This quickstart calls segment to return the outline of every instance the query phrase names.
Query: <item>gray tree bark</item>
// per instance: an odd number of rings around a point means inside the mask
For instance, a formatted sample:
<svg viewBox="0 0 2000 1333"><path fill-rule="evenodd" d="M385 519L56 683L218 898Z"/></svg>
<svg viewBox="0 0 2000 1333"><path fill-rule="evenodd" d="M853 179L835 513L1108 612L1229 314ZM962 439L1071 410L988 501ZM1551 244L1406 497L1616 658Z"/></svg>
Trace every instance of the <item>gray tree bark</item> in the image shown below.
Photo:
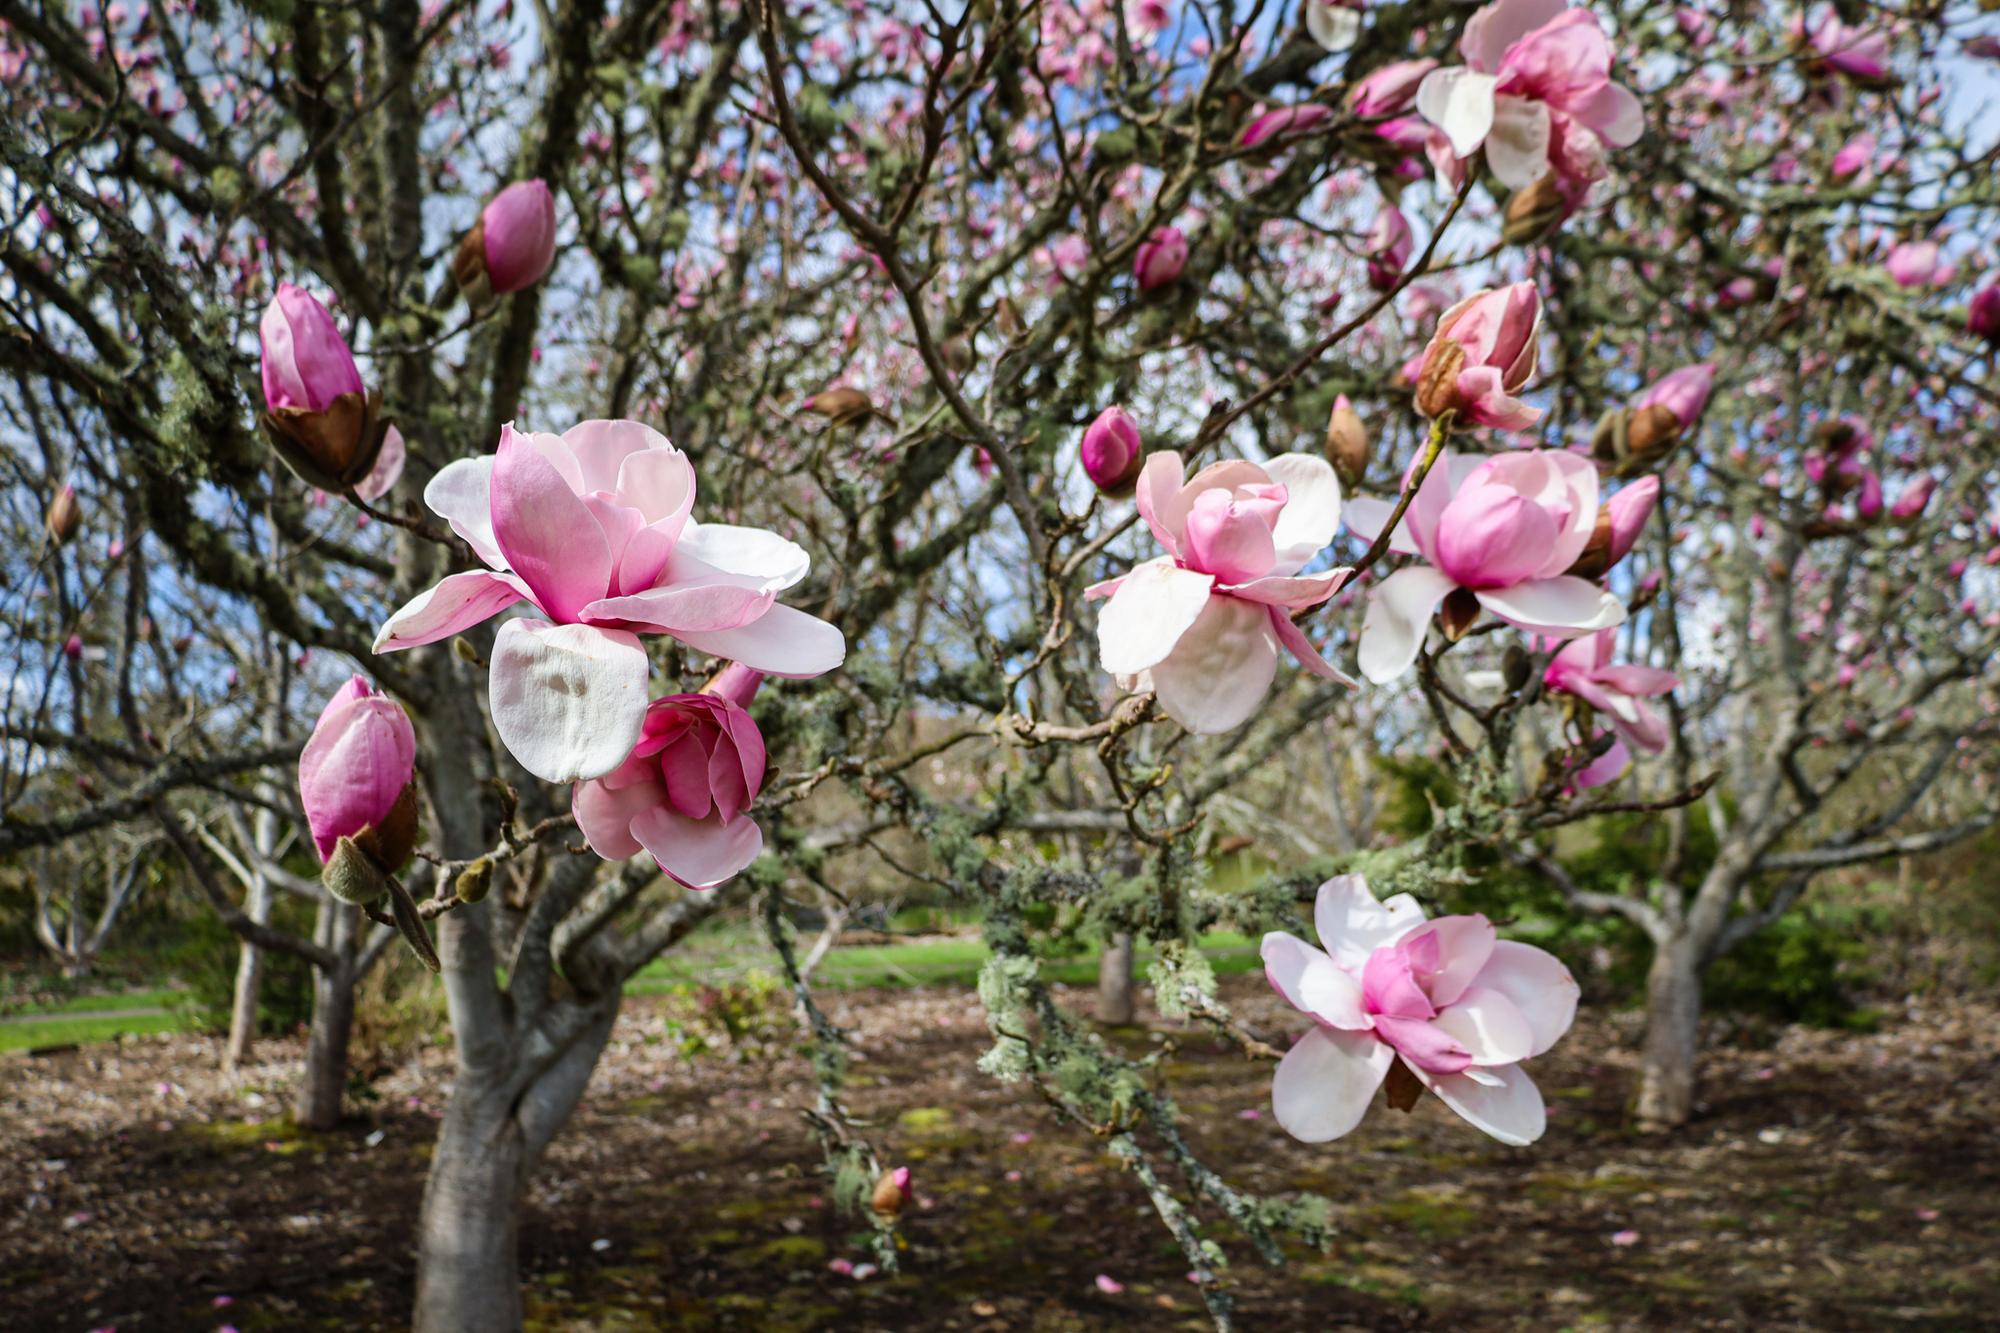
<svg viewBox="0 0 2000 1333"><path fill-rule="evenodd" d="M1136 1015L1135 974L1135 949L1131 932L1117 932L1101 951L1098 985L1097 1016L1102 1023L1121 1026L1134 1023Z"/></svg>
<svg viewBox="0 0 2000 1333"><path fill-rule="evenodd" d="M1701 1006L1702 952L1689 932L1683 931L1656 946L1648 977L1646 1027L1635 1113L1641 1127L1661 1129L1685 1125L1692 1113Z"/></svg>
<svg viewBox="0 0 2000 1333"><path fill-rule="evenodd" d="M339 1123L348 1075L348 1058L355 1004L355 988L366 967L359 965L356 948L359 909L327 899L319 907L318 941L340 959L337 967L314 969L314 1004L302 1077L294 1112L297 1123L307 1129L330 1130Z"/></svg>

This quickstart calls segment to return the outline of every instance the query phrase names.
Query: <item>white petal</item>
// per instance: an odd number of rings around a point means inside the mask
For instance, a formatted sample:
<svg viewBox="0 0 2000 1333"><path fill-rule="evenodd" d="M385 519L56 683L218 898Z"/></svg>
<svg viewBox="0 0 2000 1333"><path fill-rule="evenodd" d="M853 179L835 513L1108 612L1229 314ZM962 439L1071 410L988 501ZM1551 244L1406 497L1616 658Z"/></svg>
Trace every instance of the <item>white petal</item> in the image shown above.
<svg viewBox="0 0 2000 1333"><path fill-rule="evenodd" d="M1209 603L1213 576L1179 568L1164 558L1138 566L1127 575L1099 615L1098 632L1101 668L1119 676L1148 669L1165 660Z"/></svg>
<svg viewBox="0 0 2000 1333"><path fill-rule="evenodd" d="M1378 903L1362 875L1348 874L1334 877L1321 885L1315 899L1315 927L1322 949L1348 970L1360 969L1375 949L1389 945L1423 923L1425 919L1421 906L1409 894L1400 894Z"/></svg>
<svg viewBox="0 0 2000 1333"><path fill-rule="evenodd" d="M1353 497L1345 500L1341 518L1352 535L1371 543L1375 541L1396 507L1393 501L1368 497ZM1389 546L1390 552L1406 555L1416 555L1418 551L1407 514L1398 524Z"/></svg>
<svg viewBox="0 0 2000 1333"><path fill-rule="evenodd" d="M1501 1142L1514 1146L1525 1146L1540 1138L1546 1127L1546 1108L1537 1088L1519 1064L1481 1068L1479 1078L1466 1074L1434 1076L1412 1066L1413 1071L1447 1106L1473 1126Z"/></svg>
<svg viewBox="0 0 2000 1333"><path fill-rule="evenodd" d="M1527 1021L1533 1037L1526 1058L1546 1053L1567 1031L1574 1019L1581 990L1569 971L1557 958L1536 946L1501 939L1474 982L1474 987L1506 994Z"/></svg>
<svg viewBox="0 0 2000 1333"><path fill-rule="evenodd" d="M1414 565L1395 572L1371 592L1358 648L1358 665L1364 677L1377 684L1384 684L1404 674L1415 661L1437 604L1455 586L1450 579L1429 565Z"/></svg>
<svg viewBox="0 0 2000 1333"><path fill-rule="evenodd" d="M1348 1134L1360 1123L1394 1059L1394 1050L1370 1034L1350 1034L1316 1026L1304 1034L1279 1063L1272 1083L1272 1105L1276 1120L1292 1136L1306 1142L1325 1142Z"/></svg>
<svg viewBox="0 0 2000 1333"><path fill-rule="evenodd" d="M759 579L764 591L775 592L792 586L804 578L810 569L810 557L802 547L767 530L723 524L687 524L674 548L675 557L690 556L725 572Z"/></svg>
<svg viewBox="0 0 2000 1333"><path fill-rule="evenodd" d="M1487 161L1495 176L1511 189L1522 189L1535 183L1549 171L1550 120L1548 110L1543 104L1525 99L1504 96L1496 99L1485 140Z"/></svg>
<svg viewBox="0 0 2000 1333"><path fill-rule="evenodd" d="M1531 581L1507 588L1478 591L1474 595L1487 610L1523 630L1563 639L1620 625L1626 617L1625 607L1611 593L1584 579L1568 575Z"/></svg>
<svg viewBox="0 0 2000 1333"><path fill-rule="evenodd" d="M1349 49L1357 43L1362 21L1358 11L1322 0L1308 0L1305 14L1306 26L1314 41L1329 53L1338 53Z"/></svg>
<svg viewBox="0 0 2000 1333"><path fill-rule="evenodd" d="M1301 569L1330 544L1339 528L1342 509L1341 487L1333 467L1324 459L1313 455L1290 453L1275 457L1263 465L1272 480L1286 486L1288 499L1272 531L1277 558L1272 574L1292 574Z"/></svg>
<svg viewBox="0 0 2000 1333"><path fill-rule="evenodd" d="M1417 103L1420 114L1428 121L1444 130L1458 157L1469 157L1484 142L1494 123L1496 77L1464 67L1435 69L1427 74L1419 88Z"/></svg>
<svg viewBox="0 0 2000 1333"><path fill-rule="evenodd" d="M1489 1066L1514 1064L1530 1055L1533 1047L1533 1032L1526 1018L1512 1000L1498 990L1475 987L1468 990L1434 1020L1434 1025L1459 1041L1470 1053L1475 1064Z"/></svg>
<svg viewBox="0 0 2000 1333"><path fill-rule="evenodd" d="M1268 610L1260 604L1227 597L1210 597L1198 620L1180 636L1169 657L1149 667L1162 710L1192 732L1205 735L1226 732L1246 722L1263 703L1276 673L1277 643L1271 630Z"/></svg>
<svg viewBox="0 0 2000 1333"><path fill-rule="evenodd" d="M480 559L493 569L505 569L507 565L494 533L491 516L490 487L494 456L487 455L452 462L435 474L424 489L424 501L429 508L447 521L452 530L469 544Z"/></svg>
<svg viewBox="0 0 2000 1333"><path fill-rule="evenodd" d="M738 662L769 675L797 679L815 677L839 667L845 659L846 638L835 625L782 604L772 606L756 620L737 629L675 632L673 637L699 651Z"/></svg>
<svg viewBox="0 0 2000 1333"><path fill-rule="evenodd" d="M1349 1030L1365 1030L1374 1027L1365 1010L1361 980L1336 965L1326 952L1284 932L1270 932L1264 938L1261 949L1267 980L1288 1003L1332 1026Z"/></svg>
<svg viewBox="0 0 2000 1333"><path fill-rule="evenodd" d="M526 598L526 590L514 577L475 570L451 575L416 596L389 617L379 629L372 650L379 654L436 642L482 622Z"/></svg>
<svg viewBox="0 0 2000 1333"><path fill-rule="evenodd" d="M547 781L564 783L601 777L621 765L639 738L647 702L648 658L637 637L627 632L523 619L507 622L496 637L489 678L489 705L497 734L524 769Z"/></svg>

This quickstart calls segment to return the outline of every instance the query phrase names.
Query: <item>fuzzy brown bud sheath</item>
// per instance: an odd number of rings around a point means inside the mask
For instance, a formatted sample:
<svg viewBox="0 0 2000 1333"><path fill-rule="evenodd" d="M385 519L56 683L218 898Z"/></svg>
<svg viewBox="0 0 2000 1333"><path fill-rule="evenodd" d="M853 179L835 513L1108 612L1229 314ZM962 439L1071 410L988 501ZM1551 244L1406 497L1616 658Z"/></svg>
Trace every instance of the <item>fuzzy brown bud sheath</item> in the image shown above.
<svg viewBox="0 0 2000 1333"><path fill-rule="evenodd" d="M822 391L807 398L801 405L802 410L827 417L831 426L842 426L864 421L874 414L874 407L870 398L862 391L848 387L836 387Z"/></svg>
<svg viewBox="0 0 2000 1333"><path fill-rule="evenodd" d="M1418 412L1435 419L1457 406L1457 382L1466 360L1464 348L1456 342L1443 342L1426 356L1416 389L1415 401Z"/></svg>
<svg viewBox="0 0 2000 1333"><path fill-rule="evenodd" d="M1351 488L1357 484L1365 472L1368 460L1370 443L1365 425L1345 394L1337 396L1329 421L1325 441L1325 453L1343 482Z"/></svg>
<svg viewBox="0 0 2000 1333"><path fill-rule="evenodd" d="M1672 449L1681 437L1683 429L1681 419L1669 408L1658 403L1632 411L1626 426L1626 441L1629 458L1640 461L1647 461L1663 456Z"/></svg>
<svg viewBox="0 0 2000 1333"><path fill-rule="evenodd" d="M1571 211L1569 202L1564 196L1555 176L1551 173L1510 195L1503 210L1502 240L1508 245L1525 245L1538 241L1558 227Z"/></svg>
<svg viewBox="0 0 2000 1333"><path fill-rule="evenodd" d="M50 538L58 544L66 543L74 536L81 524L83 516L81 504L72 485L65 484L57 493L46 514L46 529Z"/></svg>

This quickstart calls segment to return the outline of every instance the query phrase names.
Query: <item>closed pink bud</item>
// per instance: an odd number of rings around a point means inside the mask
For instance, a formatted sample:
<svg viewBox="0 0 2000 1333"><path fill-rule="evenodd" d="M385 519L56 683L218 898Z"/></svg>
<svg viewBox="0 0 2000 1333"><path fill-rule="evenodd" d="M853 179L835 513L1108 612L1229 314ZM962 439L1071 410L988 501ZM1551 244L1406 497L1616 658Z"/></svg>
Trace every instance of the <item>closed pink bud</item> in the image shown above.
<svg viewBox="0 0 2000 1333"><path fill-rule="evenodd" d="M371 690L359 675L353 677L329 700L302 752L299 763L299 789L302 806L322 861L330 858L338 839L386 829L414 778L415 736L409 717L398 703ZM382 848L381 862L393 871L408 854L408 847Z"/></svg>
<svg viewBox="0 0 2000 1333"><path fill-rule="evenodd" d="M1910 520L1922 514L1929 504L1937 484L1935 476L1926 474L1919 477L1902 492L1890 511L1892 518L1900 522Z"/></svg>
<svg viewBox="0 0 2000 1333"><path fill-rule="evenodd" d="M70 660L78 660L83 656L84 644L79 634L72 633L66 639L63 646L63 654Z"/></svg>
<svg viewBox="0 0 2000 1333"><path fill-rule="evenodd" d="M1099 490L1109 495L1121 495L1133 489L1144 461L1142 441L1138 428L1121 407L1115 405L1105 408L1085 431L1080 449L1081 462L1086 473Z"/></svg>
<svg viewBox="0 0 2000 1333"><path fill-rule="evenodd" d="M1831 164L1831 173L1836 182L1845 182L1859 175L1867 169L1876 151L1876 140L1874 134L1864 132L1848 142L1835 154Z"/></svg>
<svg viewBox="0 0 2000 1333"><path fill-rule="evenodd" d="M1423 354L1417 375L1416 407L1421 414L1434 418L1455 411L1461 424L1515 430L1531 427L1543 413L1513 396L1525 386L1537 365L1541 303L1534 284L1524 282L1477 293L1446 310Z"/></svg>
<svg viewBox="0 0 2000 1333"><path fill-rule="evenodd" d="M486 273L495 294L511 293L533 285L547 273L553 261L556 239L555 203L548 185L538 178L509 184L484 209L481 216Z"/></svg>
<svg viewBox="0 0 2000 1333"><path fill-rule="evenodd" d="M1862 520L1872 521L1881 517L1884 507L1884 497L1880 474L1870 467L1863 472L1856 501L1856 513Z"/></svg>
<svg viewBox="0 0 2000 1333"><path fill-rule="evenodd" d="M1398 114L1410 109L1415 101L1418 89L1425 76L1438 66L1437 60L1426 58L1393 63L1380 67L1355 84L1349 95L1349 106L1355 114L1365 120Z"/></svg>
<svg viewBox="0 0 2000 1333"><path fill-rule="evenodd" d="M1311 102L1266 110L1254 117L1241 136L1241 144L1245 147L1254 147L1282 136L1292 136L1305 133L1332 117L1332 109L1322 104Z"/></svg>
<svg viewBox="0 0 2000 1333"><path fill-rule="evenodd" d="M1413 248L1413 237L1407 221L1398 208L1391 205L1383 208L1376 216L1367 240L1367 274L1370 285L1377 291L1387 291L1395 287L1409 261Z"/></svg>
<svg viewBox="0 0 2000 1333"><path fill-rule="evenodd" d="M1970 333L1991 343L2000 344L2000 280L1988 284L1973 296L1968 307L1967 328Z"/></svg>
<svg viewBox="0 0 2000 1333"><path fill-rule="evenodd" d="M332 316L316 298L291 283L281 284L260 322L261 374L267 406L272 409L291 408L322 413L342 394L363 392L363 384L355 361Z"/></svg>
<svg viewBox="0 0 2000 1333"><path fill-rule="evenodd" d="M1658 381L1633 404L1635 412L1656 405L1664 407L1673 413L1684 433L1698 422L1711 396L1716 368L1711 363L1702 363L1673 371Z"/></svg>
<svg viewBox="0 0 2000 1333"><path fill-rule="evenodd" d="M1177 228L1169 226L1155 229L1139 247L1135 255L1134 272L1142 291L1150 291L1175 282L1181 275L1188 257L1188 246L1184 236Z"/></svg>
<svg viewBox="0 0 2000 1333"><path fill-rule="evenodd" d="M1630 552L1640 536L1657 503L1660 479L1654 475L1647 475L1626 485L1608 500L1607 505L1611 528L1609 560L1614 566Z"/></svg>
<svg viewBox="0 0 2000 1333"><path fill-rule="evenodd" d="M705 686L705 692L727 700L742 708L748 707L765 678L763 673L732 661Z"/></svg>

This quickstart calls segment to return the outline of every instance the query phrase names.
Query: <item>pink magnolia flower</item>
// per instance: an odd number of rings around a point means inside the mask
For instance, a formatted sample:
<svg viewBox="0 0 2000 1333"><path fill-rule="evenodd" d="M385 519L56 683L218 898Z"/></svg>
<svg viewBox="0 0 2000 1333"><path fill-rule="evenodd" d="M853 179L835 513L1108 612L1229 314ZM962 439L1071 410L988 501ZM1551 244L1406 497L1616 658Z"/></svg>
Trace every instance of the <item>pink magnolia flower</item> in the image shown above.
<svg viewBox="0 0 2000 1333"><path fill-rule="evenodd" d="M1126 22L1129 28L1141 35L1152 36L1164 31L1171 22L1171 12L1163 0L1128 0L1124 10Z"/></svg>
<svg viewBox="0 0 2000 1333"><path fill-rule="evenodd" d="M1679 368L1664 376L1648 389L1633 405L1634 411L1641 411L1650 406L1663 406L1672 412L1679 422L1682 432L1689 430L1700 420L1712 393L1716 367L1710 362Z"/></svg>
<svg viewBox="0 0 2000 1333"><path fill-rule="evenodd" d="M1596 471L1586 459L1565 450L1529 450L1483 458L1444 452L1423 482L1391 541L1391 551L1420 555L1430 563L1401 568L1371 590L1358 650L1362 674L1379 685L1398 678L1414 663L1433 612L1446 597L1462 592L1509 625L1554 639L1567 639L1622 624L1626 611L1615 597L1588 580L1564 573L1581 557L1597 526L1599 495ZM1347 528L1365 540L1375 540L1394 508L1386 501L1357 498L1346 506Z"/></svg>
<svg viewBox="0 0 2000 1333"><path fill-rule="evenodd" d="M1887 77L1889 45L1887 33L1881 29L1843 23L1836 11L1829 7L1810 34L1811 45L1818 56L1829 67L1851 78L1867 81L1879 80Z"/></svg>
<svg viewBox="0 0 2000 1333"><path fill-rule="evenodd" d="M1562 963L1538 947L1500 939L1484 915L1458 915L1426 921L1422 908L1408 893L1378 902L1362 876L1343 874L1321 885L1314 908L1318 948L1284 931L1266 934L1261 949L1267 979L1282 998L1314 1021L1279 1063L1272 1087L1273 1111L1282 1128L1304 1142L1325 1142L1352 1132L1397 1060L1465 1121L1503 1143L1519 1146L1534 1142L1545 1130L1546 1112L1540 1093L1519 1062L1549 1050L1572 1024L1580 990Z"/></svg>
<svg viewBox="0 0 2000 1333"><path fill-rule="evenodd" d="M1188 257L1188 247L1185 237L1177 228L1169 226L1155 229L1139 247L1135 255L1134 270L1141 291L1150 291L1175 282L1180 277Z"/></svg>
<svg viewBox="0 0 2000 1333"><path fill-rule="evenodd" d="M1438 67L1436 59L1424 58L1391 63L1378 68L1355 84L1348 97L1350 108L1359 118L1372 119L1401 114L1413 105L1419 88L1425 77Z"/></svg>
<svg viewBox="0 0 2000 1333"><path fill-rule="evenodd" d="M1352 49L1358 39L1362 22L1360 13L1362 0L1305 0L1304 13L1305 26L1313 40L1330 54Z"/></svg>
<svg viewBox="0 0 2000 1333"><path fill-rule="evenodd" d="M1457 303L1444 313L1417 366L1418 411L1433 418L1453 409L1461 424L1523 430L1540 419L1542 412L1514 398L1532 376L1538 360L1541 305L1535 285L1524 281L1507 287L1482 291ZM1453 345L1463 354L1463 363L1454 380L1437 384L1434 395L1424 389L1426 376Z"/></svg>
<svg viewBox="0 0 2000 1333"><path fill-rule="evenodd" d="M1945 275L1941 268L1941 251L1937 241L1925 240L1916 242L1902 242L1893 247L1885 261L1884 268L1892 279L1902 288L1936 286Z"/></svg>
<svg viewBox="0 0 2000 1333"><path fill-rule="evenodd" d="M1291 612L1324 602L1335 594L1351 572L1343 567L1308 575L1299 571L1330 543L1340 521L1340 487L1330 464L1316 456L1286 453L1261 465L1237 459L1211 464L1187 480L1178 453L1160 452L1148 457L1138 482L1137 509L1168 554L1085 591L1088 597L1110 597L1097 626L1101 666L1131 688L1152 689L1166 712L1194 733L1219 733L1238 727L1257 709L1271 685L1281 644L1316 675L1344 680L1291 621Z"/></svg>
<svg viewBox="0 0 2000 1333"><path fill-rule="evenodd" d="M1604 786L1617 780L1631 764L1631 754L1623 740L1615 737L1604 753L1569 775L1569 788L1573 793Z"/></svg>
<svg viewBox="0 0 2000 1333"><path fill-rule="evenodd" d="M1968 332L1989 342L2000 343L2000 280L1988 284L1972 297L1968 307L1967 322Z"/></svg>
<svg viewBox="0 0 2000 1333"><path fill-rule="evenodd" d="M1319 103L1308 102L1300 104L1260 110L1243 132L1240 142L1243 147L1252 147L1281 137L1290 137L1306 133L1331 118L1333 113L1331 108Z"/></svg>
<svg viewBox="0 0 2000 1333"><path fill-rule="evenodd" d="M373 650L382 653L445 640L524 600L541 614L502 625L491 653L489 702L496 731L519 763L545 781L566 782L602 777L623 764L640 737L647 706L648 659L637 634L668 634L692 648L775 676L803 678L833 670L845 659L845 639L833 625L775 602L777 594L806 576L810 559L800 547L765 530L690 521L696 488L693 466L666 437L636 421L585 421L563 434L523 433L505 425L495 456L454 461L430 480L424 498L488 567L449 576L396 611L379 630Z"/></svg>
<svg viewBox="0 0 2000 1333"><path fill-rule="evenodd" d="M331 315L314 296L294 284L282 283L260 321L261 375L267 406L272 409L291 408L322 413L341 394L364 392L362 380L352 354Z"/></svg>
<svg viewBox="0 0 2000 1333"><path fill-rule="evenodd" d="M1550 689L1573 695L1601 713L1622 741L1634 749L1653 755L1664 750L1668 739L1666 722L1645 700L1670 693L1679 684L1677 676L1662 669L1636 665L1615 665L1610 661L1616 651L1616 630L1609 629L1569 642L1557 652L1545 671L1544 684Z"/></svg>
<svg viewBox="0 0 2000 1333"><path fill-rule="evenodd" d="M1130 492L1138 477L1144 460L1141 436L1136 425L1120 406L1114 405L1104 409L1085 430L1080 447L1080 457L1083 468L1094 485L1107 494L1122 495Z"/></svg>
<svg viewBox="0 0 2000 1333"><path fill-rule="evenodd" d="M1413 237L1406 218L1395 205L1385 205L1378 213L1371 227L1366 244L1368 281L1376 291L1388 291L1394 287L1408 264L1413 250Z"/></svg>
<svg viewBox="0 0 2000 1333"><path fill-rule="evenodd" d="M488 278L495 294L507 294L533 285L547 273L553 261L556 241L555 203L546 182L534 179L510 183L482 211L483 248Z"/></svg>
<svg viewBox="0 0 2000 1333"><path fill-rule="evenodd" d="M1611 46L1589 9L1569 9L1563 0L1495 0L1473 15L1458 45L1466 66L1435 70L1424 79L1417 98L1419 112L1449 135L1456 154L1467 158L1484 144L1489 167L1508 188L1527 188L1549 172L1585 181L1602 177L1605 144L1622 148L1635 142L1645 128L1641 104L1627 89L1610 81Z"/></svg>
<svg viewBox="0 0 2000 1333"><path fill-rule="evenodd" d="M356 674L329 699L300 755L298 776L301 804L322 862L330 857L337 841L383 823L414 778L415 738L412 723L400 704L372 690L364 678Z"/></svg>
<svg viewBox="0 0 2000 1333"><path fill-rule="evenodd" d="M761 790L766 773L766 749L761 733L745 708L763 678L761 674L733 664L718 676L711 693L673 695L654 700L645 709L641 737L624 763L606 776L574 785L571 808L590 848L606 860L623 860L647 851L666 874L691 889L710 889L738 874L762 852L761 829L746 811Z"/></svg>

